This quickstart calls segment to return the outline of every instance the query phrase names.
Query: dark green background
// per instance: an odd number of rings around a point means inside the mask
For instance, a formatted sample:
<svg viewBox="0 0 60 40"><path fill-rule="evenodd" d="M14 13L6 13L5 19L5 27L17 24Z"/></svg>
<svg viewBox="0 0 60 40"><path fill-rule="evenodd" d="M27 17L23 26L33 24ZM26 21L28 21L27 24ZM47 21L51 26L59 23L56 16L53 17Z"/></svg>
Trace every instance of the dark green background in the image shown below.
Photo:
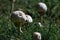
<svg viewBox="0 0 60 40"><path fill-rule="evenodd" d="M14 7L16 7L13 9L17 9L20 8L24 10L24 11L29 13L26 13L32 15L32 17L34 21L33 23L29 24L29 26L25 25L23 25L22 30L23 30L23 34L22 32L20 36L21 38L21 40L32 40L32 36L33 32L36 32L37 31L41 33L42 35L42 40L60 40L60 0L16 0ZM16 28L13 23L12 23L10 19L10 15L11 13L10 12L11 8L11 4L10 0L0 0L0 40L11 40L13 38L15 40L19 40L16 38L20 35L17 34L19 33L16 29ZM36 11L35 5L39 2L43 2L46 3L47 7L48 7L48 11L43 15L41 15L45 17L44 18L42 17L38 17L39 15ZM42 28L36 23L40 21L44 26L43 28Z"/></svg>

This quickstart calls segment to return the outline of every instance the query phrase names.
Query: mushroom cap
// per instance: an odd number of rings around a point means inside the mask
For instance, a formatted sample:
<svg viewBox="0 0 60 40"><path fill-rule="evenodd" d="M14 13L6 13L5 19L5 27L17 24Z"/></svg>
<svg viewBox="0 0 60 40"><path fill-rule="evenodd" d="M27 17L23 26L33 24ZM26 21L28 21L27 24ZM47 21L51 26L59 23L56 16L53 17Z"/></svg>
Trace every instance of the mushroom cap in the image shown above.
<svg viewBox="0 0 60 40"><path fill-rule="evenodd" d="M30 15L26 15L27 21L28 22L30 23L34 21L33 20L31 16Z"/></svg>
<svg viewBox="0 0 60 40"><path fill-rule="evenodd" d="M24 12L22 11L15 11L11 14L11 18L13 22L19 22L26 21L26 17Z"/></svg>
<svg viewBox="0 0 60 40"><path fill-rule="evenodd" d="M40 3L39 1L38 6L39 9L44 11L45 13L47 10L47 5L45 3L41 2Z"/></svg>
<svg viewBox="0 0 60 40"><path fill-rule="evenodd" d="M41 34L38 32L34 32L33 34L33 38L35 38L39 40L41 40Z"/></svg>

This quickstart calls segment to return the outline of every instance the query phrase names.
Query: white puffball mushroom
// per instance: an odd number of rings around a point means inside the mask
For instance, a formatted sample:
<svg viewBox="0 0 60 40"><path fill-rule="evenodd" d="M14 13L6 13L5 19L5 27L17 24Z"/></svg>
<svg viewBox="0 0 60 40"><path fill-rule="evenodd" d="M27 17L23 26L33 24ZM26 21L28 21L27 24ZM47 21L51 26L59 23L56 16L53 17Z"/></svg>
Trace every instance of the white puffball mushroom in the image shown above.
<svg viewBox="0 0 60 40"><path fill-rule="evenodd" d="M34 31L32 40L41 40L41 33L37 32L35 32Z"/></svg>
<svg viewBox="0 0 60 40"><path fill-rule="evenodd" d="M30 15L26 15L27 21L28 22L30 23L34 21L33 20L31 16Z"/></svg>
<svg viewBox="0 0 60 40"><path fill-rule="evenodd" d="M40 27L44 27L43 26L39 21L38 24Z"/></svg>
<svg viewBox="0 0 60 40"><path fill-rule="evenodd" d="M41 2L39 2L38 5L41 11L42 9L45 13L47 10L47 5L45 3Z"/></svg>

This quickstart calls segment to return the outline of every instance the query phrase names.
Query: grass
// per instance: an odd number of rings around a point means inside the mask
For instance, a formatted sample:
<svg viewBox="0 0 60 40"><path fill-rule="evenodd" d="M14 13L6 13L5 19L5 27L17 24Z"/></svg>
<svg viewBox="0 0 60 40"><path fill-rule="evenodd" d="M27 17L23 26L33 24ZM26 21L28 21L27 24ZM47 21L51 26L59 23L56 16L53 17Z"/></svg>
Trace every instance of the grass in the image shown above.
<svg viewBox="0 0 60 40"><path fill-rule="evenodd" d="M20 37L21 35L20 39L21 37L21 40L31 40L32 38L32 36L33 32L37 31L41 33L42 35L42 39L45 40L60 40L60 1L58 0L16 0L15 5L14 4L15 8L13 9L22 8L26 13L26 11L30 13L27 14L31 14L34 20L34 22L30 24L28 25L30 26L24 25L23 25L22 29L24 33L21 33ZM10 10L11 6L10 5L10 1L8 0L0 0L0 40L11 40L12 39L17 40L15 39L19 40L17 39L18 35L18 31L17 31L15 26L14 25L10 20ZM47 4L48 10L44 15L45 15L44 18L43 17L40 21L41 16L39 19L38 16L39 14L36 12L35 7L35 5L39 2L43 2ZM43 28L39 27L39 25L35 22L38 22L39 21L45 26Z"/></svg>

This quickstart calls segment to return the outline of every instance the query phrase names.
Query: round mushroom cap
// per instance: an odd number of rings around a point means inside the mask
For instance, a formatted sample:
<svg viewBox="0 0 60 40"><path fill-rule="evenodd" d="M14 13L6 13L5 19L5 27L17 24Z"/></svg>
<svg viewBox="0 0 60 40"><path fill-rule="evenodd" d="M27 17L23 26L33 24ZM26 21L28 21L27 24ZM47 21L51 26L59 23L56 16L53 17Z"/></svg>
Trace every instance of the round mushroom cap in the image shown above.
<svg viewBox="0 0 60 40"><path fill-rule="evenodd" d="M27 21L28 22L30 23L34 21L33 20L31 16L30 15L26 15Z"/></svg>
<svg viewBox="0 0 60 40"><path fill-rule="evenodd" d="M12 21L15 22L19 22L26 21L26 17L24 12L22 11L14 11L11 15Z"/></svg>
<svg viewBox="0 0 60 40"><path fill-rule="evenodd" d="M33 38L35 38L39 40L41 40L41 34L38 32L34 32L33 34Z"/></svg>
<svg viewBox="0 0 60 40"><path fill-rule="evenodd" d="M47 10L47 5L45 3L41 2L40 3L39 1L38 6L39 9L44 11L45 13Z"/></svg>

